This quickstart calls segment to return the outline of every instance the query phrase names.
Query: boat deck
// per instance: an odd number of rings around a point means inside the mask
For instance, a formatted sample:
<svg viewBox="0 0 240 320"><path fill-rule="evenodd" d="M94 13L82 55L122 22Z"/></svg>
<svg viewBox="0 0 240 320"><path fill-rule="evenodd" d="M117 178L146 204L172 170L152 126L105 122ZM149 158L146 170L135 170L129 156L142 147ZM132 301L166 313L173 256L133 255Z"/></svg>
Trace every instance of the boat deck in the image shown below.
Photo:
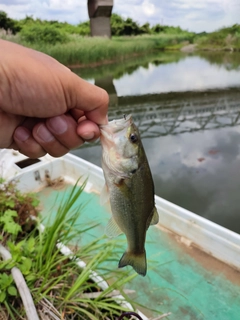
<svg viewBox="0 0 240 320"><path fill-rule="evenodd" d="M160 226L151 226L148 232L146 244L146 249L148 261L148 271L146 277L138 276L129 283L128 288L136 292L130 297L147 308L138 308L150 317L156 316L156 313L149 310L149 308L163 313L172 312L168 319L187 320L197 319L235 320L240 319L240 273L236 270L205 253L190 243L185 239L176 235ZM80 245L85 244L94 237L101 237L104 233L105 227L110 216L109 207L101 207L99 204L99 195L94 192L84 192L76 205L84 204L84 208L79 217L79 222L88 225L99 223L92 233L81 234ZM41 204L41 209L42 215L46 217L50 214L56 213L59 203L68 197L71 189L68 184L64 184L56 189L49 187L44 188L38 193ZM117 268L115 262L110 268Z"/></svg>

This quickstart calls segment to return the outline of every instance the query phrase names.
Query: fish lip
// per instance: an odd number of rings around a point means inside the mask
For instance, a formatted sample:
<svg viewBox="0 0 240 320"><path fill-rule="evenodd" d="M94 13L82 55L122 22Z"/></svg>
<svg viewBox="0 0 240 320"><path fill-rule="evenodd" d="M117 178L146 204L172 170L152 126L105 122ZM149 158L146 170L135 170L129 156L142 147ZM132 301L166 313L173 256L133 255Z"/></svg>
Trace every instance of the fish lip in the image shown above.
<svg viewBox="0 0 240 320"><path fill-rule="evenodd" d="M123 117L123 118L115 120L110 121L108 124L99 126L101 135L108 140L111 141L113 140L113 135L118 132L124 129L132 123L132 118L131 114L128 115Z"/></svg>
<svg viewBox="0 0 240 320"><path fill-rule="evenodd" d="M117 126L116 131L119 131L125 128L129 122L131 125L132 121L132 115L130 114L125 117L123 117L123 118L115 120L113 120L109 122L107 123L109 124L101 125L99 126L101 131L105 130L111 126Z"/></svg>

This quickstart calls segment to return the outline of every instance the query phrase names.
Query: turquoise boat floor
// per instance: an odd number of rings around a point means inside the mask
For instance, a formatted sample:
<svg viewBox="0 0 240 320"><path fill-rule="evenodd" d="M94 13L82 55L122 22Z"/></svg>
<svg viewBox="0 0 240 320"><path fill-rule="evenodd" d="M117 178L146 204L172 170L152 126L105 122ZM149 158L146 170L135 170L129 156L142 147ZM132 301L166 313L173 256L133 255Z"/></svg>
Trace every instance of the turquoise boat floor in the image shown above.
<svg viewBox="0 0 240 320"><path fill-rule="evenodd" d="M140 308L148 317L154 317L158 313L148 310L150 309L156 310L160 313L172 313L165 319L176 320L198 320L202 319L215 320L240 320L240 273L198 249L183 243L179 237L159 227L154 226L149 228L147 236L146 247L148 262L148 271L146 277L136 276L128 285L128 289L135 290L135 295L130 297L148 309ZM75 206L83 204L84 208L79 216L80 222L89 225L100 223L93 231L81 234L80 244L86 244L95 237L99 237L103 235L107 222L110 217L109 208L100 206L99 201L99 195L91 193L83 192ZM62 189L56 190L49 187L42 190L38 193L41 206L41 212L43 217L48 217L50 212L55 215L60 202L68 197L72 186L66 185ZM112 268L117 268L117 265L113 264Z"/></svg>

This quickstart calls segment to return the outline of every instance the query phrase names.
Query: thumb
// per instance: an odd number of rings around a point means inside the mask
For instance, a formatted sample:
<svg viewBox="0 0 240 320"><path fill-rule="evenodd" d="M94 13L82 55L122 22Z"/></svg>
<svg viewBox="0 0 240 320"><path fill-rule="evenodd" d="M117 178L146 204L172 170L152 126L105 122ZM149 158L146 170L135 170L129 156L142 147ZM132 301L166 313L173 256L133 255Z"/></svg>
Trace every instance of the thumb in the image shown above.
<svg viewBox="0 0 240 320"><path fill-rule="evenodd" d="M87 82L76 75L56 60L47 55L4 40L0 40L0 45L2 50L0 50L0 110L4 111L11 114L30 117L45 118L57 116L62 114L72 109L76 109L81 110L88 119L98 124L104 124L108 121L106 119L108 104L108 95L106 91Z"/></svg>

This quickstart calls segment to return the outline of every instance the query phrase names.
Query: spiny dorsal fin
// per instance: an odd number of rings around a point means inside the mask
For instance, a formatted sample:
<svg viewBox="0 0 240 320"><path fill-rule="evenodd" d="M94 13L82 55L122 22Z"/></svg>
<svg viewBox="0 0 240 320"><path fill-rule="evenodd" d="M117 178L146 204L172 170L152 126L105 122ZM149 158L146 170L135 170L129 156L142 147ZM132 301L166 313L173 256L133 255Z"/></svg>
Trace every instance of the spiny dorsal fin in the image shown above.
<svg viewBox="0 0 240 320"><path fill-rule="evenodd" d="M105 232L108 237L112 238L116 237L122 233L123 233L113 218L114 217L111 217L106 227L106 228Z"/></svg>

